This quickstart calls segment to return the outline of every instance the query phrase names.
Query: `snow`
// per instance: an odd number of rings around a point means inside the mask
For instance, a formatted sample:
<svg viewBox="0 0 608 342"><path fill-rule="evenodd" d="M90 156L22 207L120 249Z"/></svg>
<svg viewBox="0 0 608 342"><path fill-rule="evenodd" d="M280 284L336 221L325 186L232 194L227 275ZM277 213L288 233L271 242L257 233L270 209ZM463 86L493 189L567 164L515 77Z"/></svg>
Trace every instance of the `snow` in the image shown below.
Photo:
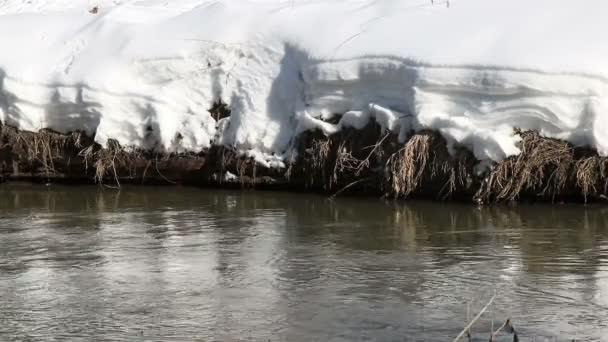
<svg viewBox="0 0 608 342"><path fill-rule="evenodd" d="M608 155L608 80L608 45L604 44L608 24L603 17L608 11L608 2L597 0L450 0L293 0L0 0L0 121L26 130L53 129L62 132L83 129L102 144L114 138L123 145L163 151L199 151L217 143L232 146L267 166L280 167L291 151L296 135L314 128L331 135L345 127L362 128L372 119L404 141L412 130L437 130L447 139L450 150L460 145L469 148L481 161L498 161L519 152L514 128L539 130L540 134L595 148L601 155ZM217 122L208 111L219 98L230 106L231 116ZM342 115L337 125L323 121L337 115ZM99 13L88 13L96 5Z"/></svg>

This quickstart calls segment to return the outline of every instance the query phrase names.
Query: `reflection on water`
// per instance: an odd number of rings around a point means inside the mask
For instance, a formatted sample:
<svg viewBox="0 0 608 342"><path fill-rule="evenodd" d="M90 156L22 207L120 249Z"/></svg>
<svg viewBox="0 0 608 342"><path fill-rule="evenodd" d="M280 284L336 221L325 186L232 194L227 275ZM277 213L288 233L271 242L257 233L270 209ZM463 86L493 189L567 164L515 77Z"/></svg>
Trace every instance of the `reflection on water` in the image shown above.
<svg viewBox="0 0 608 342"><path fill-rule="evenodd" d="M485 341L492 317L498 322L511 316L523 336L608 340L608 208L589 206L529 206L482 208L469 205L422 202L385 202L375 199L344 198L333 201L302 194L215 191L185 188L127 188L119 192L101 191L94 187L46 187L1 185L0 198L0 340L59 340L83 338L87 340L254 341L404 341L450 341L465 324L468 302L475 312L496 292L497 304L476 329Z"/></svg>

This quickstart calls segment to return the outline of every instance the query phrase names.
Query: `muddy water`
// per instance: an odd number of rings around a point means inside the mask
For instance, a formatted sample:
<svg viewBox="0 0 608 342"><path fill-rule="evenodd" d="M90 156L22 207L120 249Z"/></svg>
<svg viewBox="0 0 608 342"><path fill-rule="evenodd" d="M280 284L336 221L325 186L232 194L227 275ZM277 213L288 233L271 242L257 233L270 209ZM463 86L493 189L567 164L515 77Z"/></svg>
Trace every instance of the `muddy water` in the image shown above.
<svg viewBox="0 0 608 342"><path fill-rule="evenodd" d="M449 341L464 327L468 309L476 313L495 292L496 303L473 330L474 336L486 342L493 317L496 327L510 316L523 341L535 337L608 341L608 206L530 206L479 208L471 205L422 202L389 203L376 199L339 198L333 201L310 195L262 192L232 192L183 188L127 188L119 192L88 187L0 185L0 340L47 341L51 340L114 341Z"/></svg>

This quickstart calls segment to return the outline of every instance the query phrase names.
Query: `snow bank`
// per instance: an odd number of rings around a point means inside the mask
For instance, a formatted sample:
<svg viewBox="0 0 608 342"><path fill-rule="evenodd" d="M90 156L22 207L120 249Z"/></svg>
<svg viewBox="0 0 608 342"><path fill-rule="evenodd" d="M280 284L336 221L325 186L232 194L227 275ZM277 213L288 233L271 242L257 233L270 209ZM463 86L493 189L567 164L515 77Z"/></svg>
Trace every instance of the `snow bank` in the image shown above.
<svg viewBox="0 0 608 342"><path fill-rule="evenodd" d="M344 127L362 127L373 119L405 140L410 130L432 129L441 132L451 147L466 146L481 160L499 160L519 152L513 128L538 130L541 134L596 148L603 155L608 155L607 79L608 75L608 45L603 44L608 25L602 16L608 12L608 2L597 0L535 0L434 0L132 0L0 0L0 121L27 130L50 128L63 132L82 128L102 144L112 137L124 145L167 151L201 150L215 144L231 145L269 165L280 165L296 135L304 130L319 128L330 134ZM218 122L207 111L220 98L232 108L231 116ZM323 121L337 114L344 114L336 126ZM88 13L96 5L99 13Z"/></svg>

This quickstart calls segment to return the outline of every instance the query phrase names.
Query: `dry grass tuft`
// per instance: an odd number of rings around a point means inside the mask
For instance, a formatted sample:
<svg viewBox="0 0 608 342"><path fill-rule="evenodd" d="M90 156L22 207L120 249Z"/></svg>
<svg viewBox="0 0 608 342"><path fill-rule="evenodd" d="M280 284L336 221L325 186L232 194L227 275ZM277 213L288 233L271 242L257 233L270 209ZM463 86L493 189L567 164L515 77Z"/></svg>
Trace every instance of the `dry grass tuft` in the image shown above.
<svg viewBox="0 0 608 342"><path fill-rule="evenodd" d="M432 133L422 133L412 136L404 147L392 155L388 160L389 170L389 177L391 186L390 191L394 197L407 197L414 192L422 180L424 173L427 169L427 164L431 156L432 145L433 137Z"/></svg>
<svg viewBox="0 0 608 342"><path fill-rule="evenodd" d="M252 187L255 185L257 176L257 164L254 159L255 158L247 157L245 158L241 158L237 159L236 163L236 167L239 179L243 188L248 186Z"/></svg>
<svg viewBox="0 0 608 342"><path fill-rule="evenodd" d="M329 164L331 160L330 155L333 145L333 139L324 136L320 138L313 138L310 145L301 156L297 162L296 166L302 177L306 179L307 186L313 186L317 184L323 184L323 188L328 191L331 186L332 180L328 175L329 173ZM332 179L336 179L335 175Z"/></svg>
<svg viewBox="0 0 608 342"><path fill-rule="evenodd" d="M169 182L173 181L166 179L158 169L158 160L159 154L145 156L145 152L137 149L127 149L121 146L119 142L110 138L106 144L106 148L87 148L82 150L81 154L85 159L87 165L92 164L95 169L94 181L99 184L111 188L120 188L120 178L136 179L139 167L145 160L146 164L142 174L142 181L145 179L148 169L153 166L159 176ZM104 184L104 180L112 179L116 184L112 186ZM161 159L169 156L161 154ZM123 174L118 173L123 170Z"/></svg>
<svg viewBox="0 0 608 342"><path fill-rule="evenodd" d="M541 197L554 200L565 194L575 164L574 149L567 143L559 140L542 137L536 132L535 131L517 132L522 136L521 147L521 153L517 156L508 158L494 166L491 172L484 180L474 199L480 203L512 201L525 194L530 196Z"/></svg>
<svg viewBox="0 0 608 342"><path fill-rule="evenodd" d="M596 155L595 156L585 157L578 160L574 166L576 184L584 197L585 202L587 202L589 197L606 200L608 197L608 158L603 158Z"/></svg>
<svg viewBox="0 0 608 342"><path fill-rule="evenodd" d="M346 185L350 187L361 183L370 178L378 167L383 165L381 161L390 134L381 132L377 125L369 125L362 130L346 129L339 133L327 137L320 132L307 132L299 139L299 146L298 159L291 163L288 170L289 177L304 179L307 187L313 187L327 191L334 191Z"/></svg>
<svg viewBox="0 0 608 342"><path fill-rule="evenodd" d="M322 186L324 191L334 191L339 188L337 194L356 185L358 190L367 189L366 191L381 192L388 196L405 198L416 192L425 191L425 195L445 199L451 195L468 187L470 183L469 175L475 162L470 153L457 153L455 158L448 153L444 139L438 133L428 132L415 133L405 145L399 144L394 134L381 131L377 125L372 124L361 130L347 130L328 137L321 134L310 134L304 137L301 142L306 148L300 156L298 164L290 165L289 172L291 176L295 167L306 178L308 186ZM427 185L436 192L434 196L427 192Z"/></svg>
<svg viewBox="0 0 608 342"><path fill-rule="evenodd" d="M436 193L436 198L444 200L459 191L466 192L470 185L471 173L475 161L471 154L464 151L457 151L454 157L447 152L445 140L436 132L425 131L414 134L401 149L394 153L387 161L388 170L387 177L388 186L387 195L405 198L417 191L424 191L423 187L427 187Z"/></svg>
<svg viewBox="0 0 608 342"><path fill-rule="evenodd" d="M76 132L69 134L61 134L47 129L36 132L21 131L16 128L0 124L0 148L9 148L11 156L18 156L20 161L25 162L28 166L22 168L27 169L40 171L48 176L58 173L55 165L57 160L64 159L68 160L76 151L89 142L84 134L80 132ZM15 163L13 173L20 173L20 168L19 163Z"/></svg>

